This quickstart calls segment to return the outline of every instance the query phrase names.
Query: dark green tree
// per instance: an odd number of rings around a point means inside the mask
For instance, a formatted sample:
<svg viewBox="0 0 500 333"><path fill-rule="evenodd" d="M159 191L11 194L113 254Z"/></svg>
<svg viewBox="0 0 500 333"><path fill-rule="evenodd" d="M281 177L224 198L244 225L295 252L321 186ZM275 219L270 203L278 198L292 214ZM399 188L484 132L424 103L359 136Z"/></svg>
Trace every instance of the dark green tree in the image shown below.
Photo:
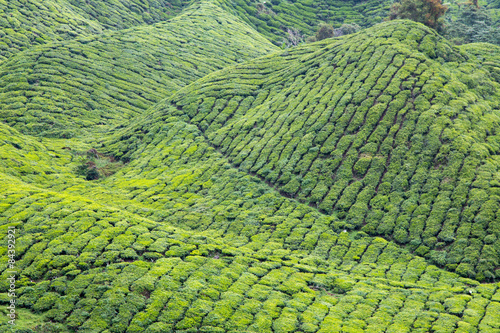
<svg viewBox="0 0 500 333"><path fill-rule="evenodd" d="M358 24L354 23L350 24L342 24L340 28L339 29L342 35L346 35L351 34L358 32L361 28Z"/></svg>
<svg viewBox="0 0 500 333"><path fill-rule="evenodd" d="M443 31L444 25L442 17L449 7L443 5L441 0L402 0L393 4L390 11L389 20L400 19L408 19L425 24L425 25L434 29L440 32Z"/></svg>

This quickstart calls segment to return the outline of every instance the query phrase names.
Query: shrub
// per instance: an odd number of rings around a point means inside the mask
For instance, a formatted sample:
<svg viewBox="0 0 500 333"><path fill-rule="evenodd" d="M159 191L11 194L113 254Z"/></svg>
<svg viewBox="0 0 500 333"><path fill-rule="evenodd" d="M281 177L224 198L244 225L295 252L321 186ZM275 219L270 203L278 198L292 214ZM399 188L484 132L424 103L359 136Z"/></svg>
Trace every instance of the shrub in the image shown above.
<svg viewBox="0 0 500 333"><path fill-rule="evenodd" d="M306 43L312 43L317 41L316 37L314 36L308 36L306 39Z"/></svg>
<svg viewBox="0 0 500 333"><path fill-rule="evenodd" d="M351 34L358 32L361 28L358 24L354 23L350 24L342 24L340 28L339 29L342 34L342 35L346 35Z"/></svg>
<svg viewBox="0 0 500 333"><path fill-rule="evenodd" d="M334 37L334 29L331 25L327 24L321 24L315 36L315 40L318 41L328 38Z"/></svg>
<svg viewBox="0 0 500 333"><path fill-rule="evenodd" d="M298 29L294 28L287 28L286 41L284 41L284 45L286 45L286 47L291 47L296 46L300 44L304 41L304 37L300 31Z"/></svg>
<svg viewBox="0 0 500 333"><path fill-rule="evenodd" d="M109 157L97 152L97 149L91 149L85 153L85 157L79 155L79 163L74 171L79 175L84 176L86 180L94 180L98 179L102 177L107 177L117 172L117 171L124 165L120 162L115 161L113 157Z"/></svg>
<svg viewBox="0 0 500 333"><path fill-rule="evenodd" d="M50 293L45 293L34 305L34 307L33 307L35 311L41 311L50 309L54 304L57 300L59 296L57 293L49 292Z"/></svg>

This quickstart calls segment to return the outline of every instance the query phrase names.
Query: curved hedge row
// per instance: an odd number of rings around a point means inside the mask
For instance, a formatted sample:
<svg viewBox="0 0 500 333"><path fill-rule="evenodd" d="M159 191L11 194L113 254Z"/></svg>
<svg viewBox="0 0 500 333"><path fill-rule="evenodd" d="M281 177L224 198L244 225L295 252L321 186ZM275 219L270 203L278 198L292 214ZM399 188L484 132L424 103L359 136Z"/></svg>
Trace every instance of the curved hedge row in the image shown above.
<svg viewBox="0 0 500 333"><path fill-rule="evenodd" d="M115 155L126 159L138 146L142 136L159 121L175 116L189 122L203 131L206 138L239 169L259 177L278 189L283 195L297 199L345 221L354 229L391 238L433 262L465 276L491 281L499 277L500 243L497 216L500 207L498 200L498 113L499 102L498 85L485 70L466 53L452 46L430 29L409 21L393 21L345 38L317 43L266 57L205 77L176 94L153 113L145 123L133 126L115 137L116 143L109 146Z"/></svg>
<svg viewBox="0 0 500 333"><path fill-rule="evenodd" d="M499 46L486 43L474 43L470 44L466 44L459 47L469 54L475 57L478 62L485 66L492 77L500 84L500 48Z"/></svg>
<svg viewBox="0 0 500 333"><path fill-rule="evenodd" d="M168 20L178 15L184 8L193 3L193 0L122 0L116 1L106 0L102 1L92 0L64 0L70 5L73 10L94 21L98 22L107 29L118 30L129 28L136 25L150 24Z"/></svg>
<svg viewBox="0 0 500 333"><path fill-rule="evenodd" d="M366 1L348 0L322 0L318 1L304 0L289 1L281 0L264 1L244 0L228 1L224 0L215 1L224 9L240 17L262 34L272 40L277 45L281 46L287 28L294 28L299 30L304 36L313 36L321 22L326 22L337 27L344 23L356 23L363 27L368 27L381 22L387 16L391 2L370 0Z"/></svg>
<svg viewBox="0 0 500 333"><path fill-rule="evenodd" d="M0 62L22 50L28 49L32 46L60 40L72 39L77 36L99 34L108 29L118 30L131 27L135 25L150 24L155 22L164 21L177 15L179 11L192 1L183 0L169 1L164 0L154 1L141 1L137 0L125 1L62 0L2 0L0 4Z"/></svg>
<svg viewBox="0 0 500 333"><path fill-rule="evenodd" d="M496 51L485 44L454 48L427 27L407 21L393 21L341 39L330 39L245 62L277 49L256 31L207 1L194 5L170 22L35 47L0 64L0 117L12 126L0 122L0 233L5 236L7 226L16 226L17 309L24 332L402 332L495 332L500 330L500 285L497 281L500 256L498 150L499 92ZM125 162L115 174L88 182L78 171L88 154L111 154ZM270 2L298 20L313 28L319 10L331 10L336 3ZM9 304L6 246L0 246L0 312ZM85 140L34 137L20 132L49 136L89 135ZM240 15L258 27L241 2ZM85 1L89 13L104 3ZM11 332L10 326L0 319L0 332ZM112 136L104 135L112 126L122 128ZM147 112L143 111L164 97L169 97ZM112 2L119 7L133 2Z"/></svg>
<svg viewBox="0 0 500 333"><path fill-rule="evenodd" d="M293 200L284 198L257 179L232 168L219 152L209 146L201 132L191 125L172 119L161 124L162 128L145 149L151 153L141 157L141 153L118 173L103 181L80 183L76 179L70 187L65 186L70 168L69 151L56 147L57 141L47 140L46 146L27 158L42 161L47 151L57 152L52 179L32 174L9 176L0 169L0 229L10 225L17 228L16 250L19 256L16 264L20 272L17 288L19 306L44 315L46 329L63 332L237 332L331 332L335 331L378 332L473 332L495 330L500 307L499 284L483 285L430 265L392 242L341 229L345 224ZM11 145L15 149L31 149L29 145L21 146L18 140L27 138L7 128L2 135L2 150ZM0 256L0 291L6 291L7 256ZM7 294L1 294L0 303L8 302Z"/></svg>
<svg viewBox="0 0 500 333"><path fill-rule="evenodd" d="M168 22L68 41L40 46L16 55L0 66L0 116L4 122L25 133L46 136L69 137L87 132L100 133L142 112L149 107L185 85L211 72L232 64L260 56L276 49L273 45L252 29L210 3L204 3L192 6L182 14Z"/></svg>

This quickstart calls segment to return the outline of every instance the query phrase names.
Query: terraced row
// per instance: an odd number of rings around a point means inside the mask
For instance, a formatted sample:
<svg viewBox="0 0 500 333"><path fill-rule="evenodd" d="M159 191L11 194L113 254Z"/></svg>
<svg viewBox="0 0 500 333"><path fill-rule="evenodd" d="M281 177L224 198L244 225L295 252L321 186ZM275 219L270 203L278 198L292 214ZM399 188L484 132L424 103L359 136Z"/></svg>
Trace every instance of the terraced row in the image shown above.
<svg viewBox="0 0 500 333"><path fill-rule="evenodd" d="M500 47L498 46L486 43L474 43L461 46L461 48L469 54L473 56L484 66L485 66L491 75L496 81L500 83Z"/></svg>
<svg viewBox="0 0 500 333"><path fill-rule="evenodd" d="M167 0L149 1L132 0L128 1L58 0L30 0L26 1L14 0L2 0L0 4L0 57L0 62L21 51L28 49L32 46L62 40L72 39L77 36L88 36L102 33L108 30L120 30L139 25L155 23L173 18L189 5L197 2L186 0L165 1ZM242 19L272 41L278 46L282 45L288 28L298 29L304 37L314 35L320 23L326 22L337 27L344 23L356 23L363 27L368 27L381 22L387 15L392 1L339 1L325 0L313 2L309 0L287 1L276 0L265 2L250 0L229 1L225 0L218 0L213 3ZM494 18L498 16L498 6L493 3L488 3L488 11ZM452 8L456 8L459 1L451 1Z"/></svg>
<svg viewBox="0 0 500 333"><path fill-rule="evenodd" d="M286 196L295 198L336 216L356 228L371 234L389 237L435 263L466 276L487 280L498 278L500 253L498 217L498 161L497 156L498 84L464 52L454 48L433 32L421 25L407 21L395 21L347 38L319 43L263 58L204 78L173 96L144 121L125 130L109 146L113 154L126 160L153 140L161 132L153 124L176 117L197 126L214 147L218 149L239 169L262 179Z"/></svg>
<svg viewBox="0 0 500 333"><path fill-rule="evenodd" d="M245 330L252 332L327 332L343 330L357 332L429 332L474 332L499 329L496 319L500 310L499 284L484 285L434 267L391 242L355 232L333 232L344 226L332 217L321 215L313 209L281 196L256 179L230 167L218 152L203 144L204 138L195 127L177 121L161 124L164 135L150 145L158 150L153 154L132 160L121 172L105 180L90 183L88 188L61 188L59 193L38 188L25 182L37 183L48 188L52 180L34 175L19 174L15 177L2 173L0 221L4 230L8 224L17 228L16 250L20 256L16 264L22 273L18 280L19 305L44 314L50 327L82 332L167 332L171 331L232 332ZM32 153L42 157L48 150L60 157L53 163L55 180L72 168L68 151L48 146ZM1 275L0 289L6 291L7 257L0 254ZM209 175L196 175L191 172L208 164ZM111 204L122 205L125 192L131 193L125 209L117 209ZM10 130L7 144L17 144L18 133ZM215 222L207 228L196 219L201 215ZM160 170L154 166L156 157L166 165ZM182 226L191 226L196 232L185 230ZM142 211L132 205L144 204ZM106 188L116 190L106 194ZM138 209L135 214L125 211ZM5 293L1 302L8 301Z"/></svg>
<svg viewBox="0 0 500 333"><path fill-rule="evenodd" d="M88 132L101 133L131 118L185 85L215 70L265 54L276 49L273 45L252 29L208 2L204 2L191 7L181 15L168 22L79 39L62 43L43 45L22 53L6 61L0 68L0 116L4 122L25 133L46 136L70 137Z"/></svg>
<svg viewBox="0 0 500 333"><path fill-rule="evenodd" d="M216 0L221 7L245 20L262 34L281 46L286 34L287 28L297 29L305 36L313 36L321 22L326 22L337 27L344 23L356 23L365 28L381 22L387 16L391 2L387 1L334 1L330 0L314 1L307 0L289 1L276 0L263 2L252 0L240 0L234 1Z"/></svg>
<svg viewBox="0 0 500 333"><path fill-rule="evenodd" d="M331 231L343 227L331 217L322 216L310 208L271 192L257 180L220 163L221 155L208 147L197 128L177 122L162 124L164 136L150 144L157 149L154 154L134 159L118 174L103 181L74 183L74 187L65 190L56 180L71 169L70 152L62 148L63 139L55 148L51 139L38 144L11 130L6 132L3 142L22 152L17 156L10 156L34 167L51 164L54 173L47 178L32 173L15 175L23 180L60 189L62 194L43 190L24 184L11 176L2 175L2 211L0 221L17 226L18 236L16 245L21 259L17 264L22 272L18 288L22 306L45 314L46 319L60 324L62 329L96 332L105 330L161 332L189 330L216 331L295 332L298 328L307 332L345 330L375 332L408 330L425 332L432 328L440 332L495 330L498 305L497 285L482 285L427 265L423 259L414 257L394 244L381 239L367 237L362 234ZM178 226L190 226L201 231L206 228L197 219L201 214L216 222L203 232L186 231ZM137 210L135 214L113 208L111 204L121 205L120 199L127 191L131 194L126 209ZM191 172L209 164L213 174L199 177ZM84 194L107 206L84 199ZM29 157L22 153L24 149L34 151ZM116 190L104 194L107 186ZM134 201L144 207L130 207ZM234 192L235 188L243 189L243 193ZM54 163L47 162L51 153ZM158 172L158 161L164 168ZM163 217L156 213L164 209Z"/></svg>
<svg viewBox="0 0 500 333"><path fill-rule="evenodd" d="M0 5L0 62L19 52L33 46L61 40L71 39L77 36L99 34L108 29L119 30L142 24L164 21L176 15L189 1L140 1L136 0L128 1L112 1L106 0L102 1L60 0L29 0L25 1L17 0L1 0Z"/></svg>
<svg viewBox="0 0 500 333"><path fill-rule="evenodd" d="M171 1L161 0L150 0L142 1L138 0L118 1L114 1L106 0L102 1L66 0L76 12L81 12L83 16L98 22L108 29L116 30L120 30L133 27L131 26L150 24L167 20L176 16L185 8L193 2L190 0L175 0Z"/></svg>
<svg viewBox="0 0 500 333"><path fill-rule="evenodd" d="M387 23L354 36L307 45L242 64L235 64L274 51L274 47L250 27L208 2L194 5L171 22L34 48L0 65L0 109L13 127L0 123L0 233L6 234L7 225L16 227L18 305L37 314L44 331L84 332L500 332L500 283L483 284L429 264L429 261L484 282L497 280L500 252L498 212L498 83L479 66L494 59L479 47L470 53L454 48L424 26L405 21ZM92 147L120 158L127 163L114 175L91 182L76 174L80 155ZM7 260L6 247L0 247L0 305L8 305ZM88 134L94 142L28 136L18 131L46 136L70 136ZM103 134L129 118L132 124L107 140ZM172 94L169 98L144 114L146 107ZM10 328L0 322L0 333ZM207 74L229 65L224 71Z"/></svg>

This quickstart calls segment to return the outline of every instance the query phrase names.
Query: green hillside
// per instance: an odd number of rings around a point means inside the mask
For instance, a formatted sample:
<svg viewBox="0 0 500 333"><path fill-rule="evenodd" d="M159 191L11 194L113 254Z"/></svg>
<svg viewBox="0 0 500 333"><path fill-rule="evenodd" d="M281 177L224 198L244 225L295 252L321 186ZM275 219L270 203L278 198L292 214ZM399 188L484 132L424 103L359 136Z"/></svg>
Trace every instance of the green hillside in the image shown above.
<svg viewBox="0 0 500 333"><path fill-rule="evenodd" d="M123 29L136 25L153 23L166 20L176 15L189 1L145 0L147 1L131 0L127 1L121 0L103 0L99 1L89 0L1 0L0 5L0 62L18 52L34 45L38 45L53 41L71 39L76 36L98 34L107 29Z"/></svg>
<svg viewBox="0 0 500 333"><path fill-rule="evenodd" d="M478 332L498 329L499 299L498 284L483 285L429 265L392 242L355 232L344 232L345 224L312 208L280 195L258 179L231 167L221 153L212 148L198 129L177 119L171 119L162 123L157 139L146 148L150 153L132 161L118 173L103 181L87 182L65 189L53 184L58 191L42 189L70 171L69 151L34 143L20 144L27 138L13 130L3 132L4 150L35 150L29 159L43 165L47 151L58 154L57 161L52 163L54 176L25 174L17 177L1 174L2 218L18 229L17 250L22 255L16 266L23 271L17 287L20 305L42 314L47 322L45 329L85 332L236 332L334 332L343 330L357 332L430 332ZM6 262L2 256L2 288L5 288ZM42 184L38 188L26 182Z"/></svg>
<svg viewBox="0 0 500 333"><path fill-rule="evenodd" d="M78 35L96 33L102 32L103 28L98 22L94 22L83 17L80 13L76 13L66 6L64 2L50 0L48 1L32 0L30 1L4 0L0 2L0 62L17 53L34 45L44 44L48 41L62 39L68 39Z"/></svg>
<svg viewBox="0 0 500 333"><path fill-rule="evenodd" d="M36 45L45 44L49 42L72 39L78 36L89 36L111 30L127 29L133 26L156 23L170 19L178 14L189 5L200 1L186 0L113 0L98 1L94 0L1 0L0 5L0 62L21 51ZM279 46L281 46L288 28L298 29L304 37L314 35L320 23L325 22L337 27L344 23L356 23L363 27L368 27L381 22L387 17L392 1L326 0L317 1L305 0L288 1L284 0L261 1L251 0L214 0L213 3L237 16ZM489 0L479 2L498 22L498 3ZM447 16L454 17L458 7L463 1L449 1L450 10Z"/></svg>
<svg viewBox="0 0 500 333"><path fill-rule="evenodd" d="M152 140L158 133L152 133L152 123L175 116L197 126L211 143L241 170L259 177L284 195L318 208L321 212L334 215L348 224L350 229L360 229L370 234L388 237L435 263L466 276L492 281L497 277L500 257L499 226L494 223L498 209L498 139L497 135L499 98L498 85L481 66L466 53L452 46L436 33L421 25L407 21L392 21L346 38L317 43L266 57L210 75L182 90L157 109L151 121L136 125L118 135L113 154L128 160L141 146L136 139L147 133L142 141Z"/></svg>
<svg viewBox="0 0 500 333"><path fill-rule="evenodd" d="M314 35L320 23L325 22L338 27L343 23L356 23L363 27L367 27L381 22L387 15L392 1L377 1L373 0L361 1L354 0L342 1L322 0L318 1L304 0L291 1L281 0L264 1L246 0L216 0L221 7L238 16L254 27L262 34L281 46L283 39L286 35L287 28L296 28L305 36Z"/></svg>
<svg viewBox="0 0 500 333"><path fill-rule="evenodd" d="M106 28L115 30L129 28L135 25L149 24L167 20L179 14L179 12L193 2L192 0L175 0L171 1L163 0L106 0L102 1L76 0L65 0L75 12L80 12L84 16L98 22Z"/></svg>
<svg viewBox="0 0 500 333"><path fill-rule="evenodd" d="M477 61L487 68L492 77L500 84L500 47L486 43L475 43L471 44L467 44L460 47L470 55L473 56Z"/></svg>
<svg viewBox="0 0 500 333"><path fill-rule="evenodd" d="M325 23L331 24L334 28L338 28L343 24L357 24L364 28L383 22L388 16L390 7L396 1L352 0L322 0L318 1L304 0L296 0L292 1L282 0L259 1L253 0L215 0L221 7L241 18L280 47L287 36L287 29L297 29L305 39L308 36L314 36L320 24ZM500 2L496 0L480 0L479 4L492 18L496 27L500 24L499 18ZM457 0L443 1L449 9L444 17L455 20L459 12L459 8L463 8L467 1ZM475 28L483 28L482 25Z"/></svg>
<svg viewBox="0 0 500 333"><path fill-rule="evenodd" d="M419 332L448 333L500 332L500 151L500 48L486 43L455 46L423 24L400 20L382 23L353 34L280 50L283 28L293 27L311 35L322 20L337 25L356 22L366 27L377 24L388 8L386 2L284 1L180 1L0 0L5 19L23 17L30 22L8 30L0 24L0 32L28 37L36 29L45 29L46 38L8 43L0 63L0 235L0 333L82 332L87 333L243 333ZM8 324L9 284L8 228L15 227L17 327ZM65 28L66 35L54 23L59 19Z"/></svg>
<svg viewBox="0 0 500 333"><path fill-rule="evenodd" d="M0 66L0 116L4 122L25 133L46 136L69 137L87 132L100 133L142 112L181 87L215 70L265 54L276 49L273 45L252 29L211 4L206 2L189 9L179 16L167 22L78 39L61 43L53 43L36 47L12 57Z"/></svg>

